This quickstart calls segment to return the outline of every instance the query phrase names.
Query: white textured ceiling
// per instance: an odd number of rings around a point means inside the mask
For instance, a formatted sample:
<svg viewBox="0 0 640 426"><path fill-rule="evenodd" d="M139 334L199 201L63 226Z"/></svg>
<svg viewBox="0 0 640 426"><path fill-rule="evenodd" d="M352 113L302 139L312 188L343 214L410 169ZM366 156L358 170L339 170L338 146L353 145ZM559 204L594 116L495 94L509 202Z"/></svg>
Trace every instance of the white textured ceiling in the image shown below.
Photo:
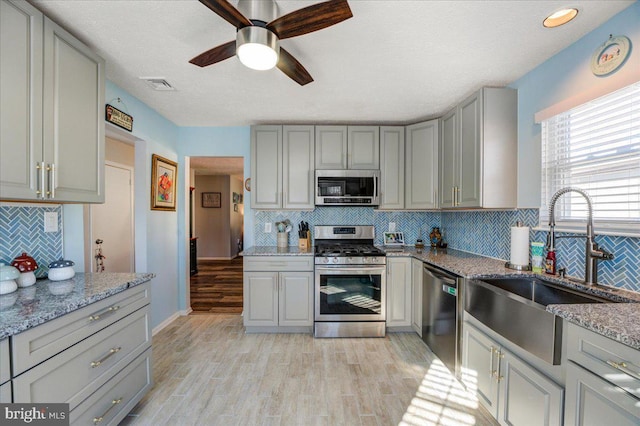
<svg viewBox="0 0 640 426"><path fill-rule="evenodd" d="M261 72L247 69L235 57L203 69L187 62L197 54L235 38L235 28L196 0L114 1L82 0L42 0L33 2L40 9L106 58L106 77L179 126L223 126L265 123L383 123L404 124L439 116L464 97L483 85L500 86L513 82L629 5L634 1L459 1L349 0L354 18L323 30L295 38L282 40L281 44L305 66L315 80L302 88L276 69ZM568 5L580 8L578 18L564 27L547 30L540 24L546 15ZM142 76L163 77L178 89L173 92L156 92L138 78ZM281 15L318 2L302 0L276 0Z"/></svg>

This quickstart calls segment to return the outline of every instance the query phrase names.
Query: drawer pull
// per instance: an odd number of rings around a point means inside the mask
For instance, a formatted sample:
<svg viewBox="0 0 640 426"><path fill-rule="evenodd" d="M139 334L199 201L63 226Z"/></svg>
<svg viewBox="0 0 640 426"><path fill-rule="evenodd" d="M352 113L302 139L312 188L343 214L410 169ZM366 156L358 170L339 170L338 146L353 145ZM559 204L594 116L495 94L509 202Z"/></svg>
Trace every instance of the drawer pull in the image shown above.
<svg viewBox="0 0 640 426"><path fill-rule="evenodd" d="M100 319L104 315L115 312L116 311L120 308L117 304L108 308L103 311L96 314L92 315L89 317L89 321L96 321Z"/></svg>
<svg viewBox="0 0 640 426"><path fill-rule="evenodd" d="M94 368L99 366L104 362L110 357L121 350L121 347L117 347L115 348L111 348L107 354L104 357L97 361L92 361L90 364L91 367Z"/></svg>
<svg viewBox="0 0 640 426"><path fill-rule="evenodd" d="M640 380L640 375L634 371L630 370L625 362L622 362L618 363L610 360L606 360L607 364L615 368L632 377L637 380Z"/></svg>
<svg viewBox="0 0 640 426"><path fill-rule="evenodd" d="M94 417L93 420L94 425L101 423L111 410L116 406L122 402L122 398L112 400L111 406L99 417Z"/></svg>

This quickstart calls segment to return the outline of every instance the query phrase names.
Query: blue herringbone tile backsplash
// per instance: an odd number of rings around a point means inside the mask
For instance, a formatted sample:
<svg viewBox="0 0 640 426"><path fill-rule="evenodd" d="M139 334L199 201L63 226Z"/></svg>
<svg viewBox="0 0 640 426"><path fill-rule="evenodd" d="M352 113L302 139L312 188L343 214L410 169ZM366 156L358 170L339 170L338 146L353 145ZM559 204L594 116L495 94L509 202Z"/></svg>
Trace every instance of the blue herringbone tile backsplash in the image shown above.
<svg viewBox="0 0 640 426"><path fill-rule="evenodd" d="M48 264L54 260L59 259L63 254L62 225L62 206L44 207L0 206L0 262L10 264L15 257L19 256L22 252L26 252L35 259L39 266L35 276L46 276ZM57 212L58 216L58 232L44 233L44 215L46 211Z"/></svg>

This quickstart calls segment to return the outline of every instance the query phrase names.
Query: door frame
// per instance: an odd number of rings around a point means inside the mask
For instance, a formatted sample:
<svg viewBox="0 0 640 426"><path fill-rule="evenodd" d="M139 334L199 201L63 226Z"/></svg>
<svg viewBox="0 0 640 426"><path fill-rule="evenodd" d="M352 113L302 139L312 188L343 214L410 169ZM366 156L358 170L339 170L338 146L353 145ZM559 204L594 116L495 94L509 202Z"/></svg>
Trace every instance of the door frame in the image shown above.
<svg viewBox="0 0 640 426"><path fill-rule="evenodd" d="M135 184L135 171L133 167L124 164L111 161L105 161L105 167L109 166L122 169L129 171L131 181L129 194L131 205L131 210L130 233L133 246L131 248L130 265L132 273L136 272L135 254L135 198L134 194ZM87 203L84 208L85 238L85 272L89 273L93 272L94 250L94 239L92 223L92 209L93 205Z"/></svg>

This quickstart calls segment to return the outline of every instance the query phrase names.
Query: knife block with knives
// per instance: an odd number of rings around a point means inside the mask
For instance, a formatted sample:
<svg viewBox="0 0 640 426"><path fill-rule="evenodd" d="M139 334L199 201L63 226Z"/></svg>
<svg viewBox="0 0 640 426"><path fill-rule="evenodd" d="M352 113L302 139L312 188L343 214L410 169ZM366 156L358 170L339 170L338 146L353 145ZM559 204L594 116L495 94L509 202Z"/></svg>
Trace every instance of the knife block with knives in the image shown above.
<svg viewBox="0 0 640 426"><path fill-rule="evenodd" d="M298 236L299 234L299 241L298 245L300 250L309 250L311 247L311 240L308 222L301 221L299 225Z"/></svg>

